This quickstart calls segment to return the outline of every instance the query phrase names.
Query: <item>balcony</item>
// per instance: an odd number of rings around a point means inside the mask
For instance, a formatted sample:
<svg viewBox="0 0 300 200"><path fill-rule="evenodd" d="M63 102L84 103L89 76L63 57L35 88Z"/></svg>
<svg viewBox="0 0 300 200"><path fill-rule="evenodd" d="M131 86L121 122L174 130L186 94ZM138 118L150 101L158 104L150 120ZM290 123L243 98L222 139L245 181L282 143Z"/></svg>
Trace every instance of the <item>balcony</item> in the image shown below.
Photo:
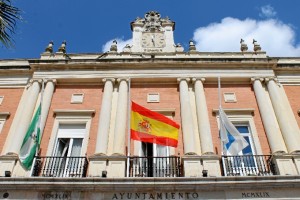
<svg viewBox="0 0 300 200"><path fill-rule="evenodd" d="M34 166L32 172L32 176L54 177L86 177L88 165L88 161L86 157L55 157L48 156L44 157L36 157L35 160Z"/></svg>
<svg viewBox="0 0 300 200"><path fill-rule="evenodd" d="M173 156L168 157L128 157L129 161L129 177L183 177L184 175L181 157ZM220 162L221 166L222 176L269 176L276 175L272 161L272 156L268 155L245 155L241 156L222 156ZM88 159L85 157L53 157L50 156L46 157L36 157L32 172L32 176L53 177L86 177L88 168Z"/></svg>
<svg viewBox="0 0 300 200"><path fill-rule="evenodd" d="M129 167L130 171L129 176L132 177L182 177L181 157L171 156L169 157L130 157L130 165Z"/></svg>
<svg viewBox="0 0 300 200"><path fill-rule="evenodd" d="M269 155L245 155L241 156L222 156L222 161L224 176L269 176L274 175L276 174L274 168L274 166L272 162L272 157Z"/></svg>

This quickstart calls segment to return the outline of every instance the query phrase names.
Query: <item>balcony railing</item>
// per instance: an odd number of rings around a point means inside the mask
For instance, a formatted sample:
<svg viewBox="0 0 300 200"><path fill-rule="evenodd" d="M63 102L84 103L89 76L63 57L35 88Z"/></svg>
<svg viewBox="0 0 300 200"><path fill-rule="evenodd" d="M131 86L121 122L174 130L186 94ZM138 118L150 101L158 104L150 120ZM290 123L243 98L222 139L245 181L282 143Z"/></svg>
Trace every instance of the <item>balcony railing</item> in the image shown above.
<svg viewBox="0 0 300 200"><path fill-rule="evenodd" d="M224 173L225 176L266 176L273 175L275 174L274 167L272 163L271 156L269 155L245 155L241 156L222 156L222 161Z"/></svg>
<svg viewBox="0 0 300 200"><path fill-rule="evenodd" d="M33 170L32 172L32 176L54 177L86 177L87 169L88 165L88 161L86 157L36 157Z"/></svg>
<svg viewBox="0 0 300 200"><path fill-rule="evenodd" d="M180 157L172 156L168 157L130 157L130 172L129 176L132 177L180 177L182 173L181 172L181 166Z"/></svg>

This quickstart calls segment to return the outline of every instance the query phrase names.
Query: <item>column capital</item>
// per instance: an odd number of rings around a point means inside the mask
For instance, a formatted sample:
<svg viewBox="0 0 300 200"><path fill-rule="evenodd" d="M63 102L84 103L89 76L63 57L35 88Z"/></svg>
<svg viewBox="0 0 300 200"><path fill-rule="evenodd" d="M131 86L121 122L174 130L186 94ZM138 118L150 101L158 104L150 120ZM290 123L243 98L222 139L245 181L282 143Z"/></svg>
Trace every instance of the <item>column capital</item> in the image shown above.
<svg viewBox="0 0 300 200"><path fill-rule="evenodd" d="M206 79L202 77L194 77L196 78L192 78L192 83L194 83L198 80L202 82L203 83L204 83Z"/></svg>
<svg viewBox="0 0 300 200"><path fill-rule="evenodd" d="M190 82L191 78L183 77L185 78L181 77L183 78L177 78L177 81L178 83L182 81Z"/></svg>
<svg viewBox="0 0 300 200"><path fill-rule="evenodd" d="M275 77L267 77L264 79L266 83L272 80L277 83L278 83L278 79Z"/></svg>
<svg viewBox="0 0 300 200"><path fill-rule="evenodd" d="M46 83L51 82L55 85L57 84L57 80L55 79L44 79L45 84Z"/></svg>
<svg viewBox="0 0 300 200"><path fill-rule="evenodd" d="M43 80L44 79L30 79L26 87L27 89L32 86L32 84L36 82L40 85L42 84Z"/></svg>
<svg viewBox="0 0 300 200"><path fill-rule="evenodd" d="M32 84L35 82L42 83L43 81L43 79L30 79L29 83Z"/></svg>
<svg viewBox="0 0 300 200"><path fill-rule="evenodd" d="M261 82L265 81L264 80L264 78L262 77L252 77L250 80L250 81L252 84L257 80Z"/></svg>
<svg viewBox="0 0 300 200"><path fill-rule="evenodd" d="M128 81L131 79L127 78L117 78L116 82L117 81L119 83L122 81L130 82Z"/></svg>
<svg viewBox="0 0 300 200"><path fill-rule="evenodd" d="M113 83L115 83L116 79L114 78L104 78L103 77L102 82L106 83L104 82L111 81Z"/></svg>

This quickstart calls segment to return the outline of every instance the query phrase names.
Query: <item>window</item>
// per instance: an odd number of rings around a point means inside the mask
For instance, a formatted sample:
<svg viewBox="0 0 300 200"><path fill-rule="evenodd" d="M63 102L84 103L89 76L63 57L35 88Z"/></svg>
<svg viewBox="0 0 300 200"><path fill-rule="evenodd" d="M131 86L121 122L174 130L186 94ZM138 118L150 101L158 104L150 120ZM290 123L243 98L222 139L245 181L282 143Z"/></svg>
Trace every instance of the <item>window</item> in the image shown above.
<svg viewBox="0 0 300 200"><path fill-rule="evenodd" d="M83 140L86 130L86 124L60 124L59 126L56 143L53 154L54 160L57 176L67 177L72 176L76 176L81 173L80 166L81 165L82 145Z"/></svg>
<svg viewBox="0 0 300 200"><path fill-rule="evenodd" d="M166 158L170 156L169 155L170 147L166 146L162 146L157 144L143 142L141 143L142 147L142 157L144 157L144 166L142 166L148 170L145 170L146 174L143 176L152 177L161 177L168 176L167 171L164 170L170 165L170 160Z"/></svg>
<svg viewBox="0 0 300 200"><path fill-rule="evenodd" d="M135 151L137 151L140 159L135 160L134 167L135 171L132 173L136 176L153 177L165 177L176 176L176 158L171 156L175 154L175 148L173 147L159 145L157 144L142 142L135 141ZM170 118L174 115L174 110L158 110L160 111L154 110Z"/></svg>
<svg viewBox="0 0 300 200"><path fill-rule="evenodd" d="M1 134L2 129L3 128L7 118L8 118L9 115L10 117L10 113L8 112L0 112L0 132Z"/></svg>
<svg viewBox="0 0 300 200"><path fill-rule="evenodd" d="M4 99L4 96L0 96L0 104L1 106Z"/></svg>
<svg viewBox="0 0 300 200"><path fill-rule="evenodd" d="M87 149L88 136L91 123L92 114L96 111L92 110L54 110L55 116L54 126L52 132L52 133L47 152L48 157L47 157L43 167L43 171L45 172L44 176L61 177L80 177L85 176L86 170L87 159L84 157Z"/></svg>
<svg viewBox="0 0 300 200"><path fill-rule="evenodd" d="M240 152L239 151L239 155L255 155L255 152L253 143L252 136L250 132L249 125L247 124L234 124L237 129L239 132L244 138L248 143L249 145L246 147ZM234 140L234 139L229 133L228 136L229 142L226 144L224 149L228 149L230 145L231 145ZM226 152L226 155L230 155L230 153L228 152Z"/></svg>
<svg viewBox="0 0 300 200"><path fill-rule="evenodd" d="M254 113L254 109L224 109L228 117L233 124L248 143L249 145L244 148L238 155L231 155L227 150L234 141L233 137L229 133L228 136L229 142L226 144L221 144L222 148L222 157L223 165L225 176L242 176L256 174L264 174L268 173L265 157L256 155L262 155L262 151L260 145L253 117ZM215 109L212 111L218 114L218 110ZM219 116L217 115L218 124L219 122Z"/></svg>

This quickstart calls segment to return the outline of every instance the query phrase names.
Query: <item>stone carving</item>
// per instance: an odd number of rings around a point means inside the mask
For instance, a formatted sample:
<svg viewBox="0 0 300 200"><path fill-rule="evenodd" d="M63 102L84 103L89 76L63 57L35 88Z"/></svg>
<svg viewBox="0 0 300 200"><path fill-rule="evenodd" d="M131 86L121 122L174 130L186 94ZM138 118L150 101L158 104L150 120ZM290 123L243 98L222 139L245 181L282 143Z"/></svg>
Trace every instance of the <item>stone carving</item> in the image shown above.
<svg viewBox="0 0 300 200"><path fill-rule="evenodd" d="M196 51L196 48L194 43L193 40L190 40L189 43L189 51L192 52L192 51Z"/></svg>
<svg viewBox="0 0 300 200"><path fill-rule="evenodd" d="M125 44L127 45L123 48L123 52L131 52L131 48L132 46L128 44Z"/></svg>
<svg viewBox="0 0 300 200"><path fill-rule="evenodd" d="M155 11L150 11L145 14L144 18L141 18L137 17L134 22L130 23L133 24L138 24L142 26L143 27L143 31L146 32L164 31L162 24L165 23L173 24L174 26L174 22L173 22L168 18L170 17L162 18L159 12Z"/></svg>
<svg viewBox="0 0 300 200"><path fill-rule="evenodd" d="M183 52L184 50L184 49L179 42L175 47L176 48L176 52Z"/></svg>
<svg viewBox="0 0 300 200"><path fill-rule="evenodd" d="M118 50L117 45L117 41L115 40L113 40L113 42L110 48L110 52L117 52Z"/></svg>
<svg viewBox="0 0 300 200"><path fill-rule="evenodd" d="M61 45L58 50L59 53L64 53L65 55L66 51L66 41L63 41Z"/></svg>
<svg viewBox="0 0 300 200"><path fill-rule="evenodd" d="M45 49L45 52L49 53L53 53L53 41L50 41L48 45Z"/></svg>
<svg viewBox="0 0 300 200"><path fill-rule="evenodd" d="M243 52L248 50L248 46L247 45L244 41L245 40L241 39L240 42L241 45L240 50Z"/></svg>
<svg viewBox="0 0 300 200"><path fill-rule="evenodd" d="M161 31L161 17L160 13L159 13L155 11L150 11L145 14L145 31Z"/></svg>
<svg viewBox="0 0 300 200"><path fill-rule="evenodd" d="M253 45L254 45L253 49L256 53L257 52L261 51L261 47L254 38L253 40Z"/></svg>

